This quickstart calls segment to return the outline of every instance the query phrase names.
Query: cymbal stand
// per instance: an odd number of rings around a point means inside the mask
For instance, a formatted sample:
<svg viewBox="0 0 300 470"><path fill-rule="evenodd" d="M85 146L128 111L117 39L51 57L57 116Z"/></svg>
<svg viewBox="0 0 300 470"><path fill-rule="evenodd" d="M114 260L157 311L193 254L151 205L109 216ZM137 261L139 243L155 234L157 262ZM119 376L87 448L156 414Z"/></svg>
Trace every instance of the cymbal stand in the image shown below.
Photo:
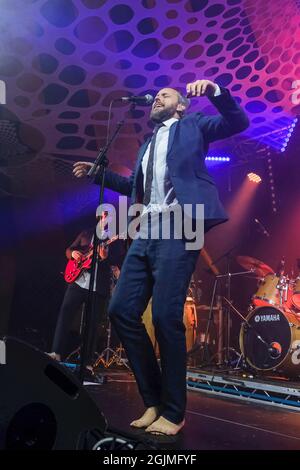
<svg viewBox="0 0 300 470"><path fill-rule="evenodd" d="M94 363L93 366L94 369L98 367L102 363L106 369L114 363L119 366L124 366L130 369L127 359L123 358L122 355L124 353L124 349L120 343L117 349L115 350L111 348L111 323L109 320L107 331L107 342L106 347L98 357ZM114 289L116 285L118 278L115 274L113 269L111 267L111 285L110 294L112 295Z"/></svg>
<svg viewBox="0 0 300 470"><path fill-rule="evenodd" d="M128 366L127 360L122 357L124 350L120 345L115 351L111 347L111 324L109 321L107 331L107 342L106 347L98 357L93 365L93 369L95 369L102 363L106 369L114 363L119 366L124 366L130 369L129 364Z"/></svg>

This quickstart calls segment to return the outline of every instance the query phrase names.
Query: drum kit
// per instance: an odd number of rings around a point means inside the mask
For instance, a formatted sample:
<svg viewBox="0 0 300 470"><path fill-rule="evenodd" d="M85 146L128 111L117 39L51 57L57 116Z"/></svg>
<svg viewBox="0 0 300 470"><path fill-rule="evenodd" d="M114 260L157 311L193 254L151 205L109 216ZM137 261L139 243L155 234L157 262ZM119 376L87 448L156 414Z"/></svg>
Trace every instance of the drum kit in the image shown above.
<svg viewBox="0 0 300 470"><path fill-rule="evenodd" d="M247 271L235 274L245 274L252 273L258 281L258 287L251 300L247 315L243 317L231 303L227 301L230 306L243 320L239 335L240 349L245 363L258 373L266 373L291 379L300 378L300 275L295 278L286 275L284 271L284 262L281 262L276 272L264 262L248 256L237 256L237 262ZM184 307L183 321L186 329L186 343L188 355L193 353L196 349L199 333L199 319L197 313L197 300L191 283ZM157 355L160 356L152 322L152 305L151 300L143 315L142 319ZM220 319L219 330L219 335L224 336L220 329L222 328ZM217 311L222 315L222 307L218 306ZM217 355L222 358L219 345ZM200 345L206 344L207 338ZM300 272L300 259L298 267Z"/></svg>
<svg viewBox="0 0 300 470"><path fill-rule="evenodd" d="M261 261L247 256L238 256L237 261L242 267L253 272L259 280L257 290L253 296L247 317L243 323L240 332L240 347L245 360L253 369L260 371L275 372L288 378L300 377L300 275L296 278L290 277L284 273L284 261L281 262L277 272ZM299 259L297 264L300 271Z"/></svg>

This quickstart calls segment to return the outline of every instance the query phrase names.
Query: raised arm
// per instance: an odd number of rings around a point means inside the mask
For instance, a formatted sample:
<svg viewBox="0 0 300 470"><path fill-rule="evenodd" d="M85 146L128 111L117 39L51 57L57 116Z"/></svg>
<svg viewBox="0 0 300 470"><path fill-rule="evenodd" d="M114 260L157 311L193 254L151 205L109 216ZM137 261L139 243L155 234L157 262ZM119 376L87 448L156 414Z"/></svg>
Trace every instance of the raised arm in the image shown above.
<svg viewBox="0 0 300 470"><path fill-rule="evenodd" d="M215 83L208 80L200 80L187 85L187 91L190 96L207 96L214 106L216 107L220 114L216 116L209 116L202 113L196 113L197 118L203 132L204 137L207 143L228 137L243 131L249 127L249 120L246 114L233 97L232 97L227 89L219 87Z"/></svg>

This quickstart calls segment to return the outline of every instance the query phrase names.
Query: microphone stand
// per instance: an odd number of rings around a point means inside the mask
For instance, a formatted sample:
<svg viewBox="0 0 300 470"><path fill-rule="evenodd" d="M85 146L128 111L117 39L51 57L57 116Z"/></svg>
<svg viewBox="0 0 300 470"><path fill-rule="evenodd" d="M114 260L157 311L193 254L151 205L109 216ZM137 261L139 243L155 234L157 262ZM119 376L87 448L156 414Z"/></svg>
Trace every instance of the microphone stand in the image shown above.
<svg viewBox="0 0 300 470"><path fill-rule="evenodd" d="M84 378L84 374L87 363L88 354L92 343L93 329L94 321L96 317L95 306L95 296L93 296L95 278L98 255L99 240L97 236L96 225L94 229L92 259L90 271L90 277L89 288L83 316L83 325L82 344L79 369L78 374L79 379L82 385ZM93 165L88 172L87 176L91 178L100 175L101 182L99 200L99 205L103 204L103 197L104 193L106 169L109 163L106 154L112 143L119 132L125 121L124 119L118 123L113 134L103 149L101 149ZM131 104L131 111L135 106L134 102Z"/></svg>
<svg viewBox="0 0 300 470"><path fill-rule="evenodd" d="M223 278L227 280L226 287L227 298L231 298L231 278L235 276L239 276L247 274L253 274L253 270L234 273L230 273L230 263L233 251L240 247L242 242L239 242L233 246L227 251L217 258L210 264L215 265L225 258L227 265L227 272L224 274L217 274L215 277L208 318L204 339L204 343L202 359L202 366L209 362L208 340L210 327L213 320L213 314L215 299L217 296L217 303L221 312L221 316L219 316L219 323L218 356L218 363L228 363L229 359L230 341L230 311L227 309L226 323L224 322L226 326L226 347L224 347L223 309L220 295L217 295L217 288L220 282ZM224 360L223 359L223 350L227 351L226 352Z"/></svg>
<svg viewBox="0 0 300 470"><path fill-rule="evenodd" d="M252 271L243 272L237 273L230 273L230 261L232 256L232 252L238 248L242 244L239 242L212 262L212 265L215 265L223 259L226 258L227 264L227 274L219 274L215 276L215 278L208 319L204 339L204 345L202 361L204 363L209 359L208 348L208 337L211 324L213 320L213 311L215 299L217 291L217 287L220 280L224 278L227 280L227 296L230 300L231 294L231 277L237 275L252 273ZM229 312L227 312L226 323L227 338L226 339L226 355L225 362L227 362L229 357L230 329L230 321ZM223 354L222 354L224 338L223 335L223 328L221 329L219 324L219 336L222 335L218 342L219 346L218 357L219 363L222 363L223 358ZM221 306L222 310L222 317L223 315L223 309ZM222 326L223 324L223 318L222 320Z"/></svg>
<svg viewBox="0 0 300 470"><path fill-rule="evenodd" d="M211 324L213 320L213 314L214 306L218 283L223 279L227 279L227 290L230 295L230 285L231 277L239 276L249 274L253 274L253 270L248 271L244 271L232 273L228 272L224 274L219 274L215 276L213 291L211 299L209 314L204 338L203 358L203 362L201 365L203 366L205 362L209 360L208 347L208 337ZM218 355L219 357L219 364L223 363L222 362L222 354L221 350L226 349L226 356L224 360L225 363L228 363L229 359L230 339L230 323L229 312L227 312L227 320L226 324L227 332L227 340L225 348L219 347ZM223 335L223 328L219 326L219 335ZM219 337L218 345L223 345L223 337L221 341ZM222 299L227 300L224 296L218 296L217 297ZM220 301L219 304L223 315L223 309ZM245 318L239 313L245 322L247 322ZM230 250L225 256L229 254L232 250Z"/></svg>

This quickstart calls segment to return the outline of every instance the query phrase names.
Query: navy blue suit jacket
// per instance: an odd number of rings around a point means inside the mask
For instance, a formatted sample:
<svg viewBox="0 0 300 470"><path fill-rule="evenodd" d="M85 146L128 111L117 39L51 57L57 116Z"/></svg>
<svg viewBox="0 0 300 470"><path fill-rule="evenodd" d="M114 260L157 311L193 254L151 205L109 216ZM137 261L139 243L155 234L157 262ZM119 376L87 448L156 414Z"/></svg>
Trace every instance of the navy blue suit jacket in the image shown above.
<svg viewBox="0 0 300 470"><path fill-rule="evenodd" d="M219 199L218 192L214 181L207 171L205 161L210 142L231 136L244 130L248 127L249 123L248 117L226 89L221 88L221 95L209 98L221 114L213 116L205 115L201 112L188 114L170 126L167 155L167 164L171 181L178 201L181 206L185 204L193 204L193 218L196 213L195 204L204 204L205 232L215 225L226 222L228 217ZM127 178L110 171L106 172L105 186L131 198L131 203L142 202L143 180L141 162L150 140L150 138L139 148L136 164L131 176ZM98 176L94 182L99 183L100 179Z"/></svg>

